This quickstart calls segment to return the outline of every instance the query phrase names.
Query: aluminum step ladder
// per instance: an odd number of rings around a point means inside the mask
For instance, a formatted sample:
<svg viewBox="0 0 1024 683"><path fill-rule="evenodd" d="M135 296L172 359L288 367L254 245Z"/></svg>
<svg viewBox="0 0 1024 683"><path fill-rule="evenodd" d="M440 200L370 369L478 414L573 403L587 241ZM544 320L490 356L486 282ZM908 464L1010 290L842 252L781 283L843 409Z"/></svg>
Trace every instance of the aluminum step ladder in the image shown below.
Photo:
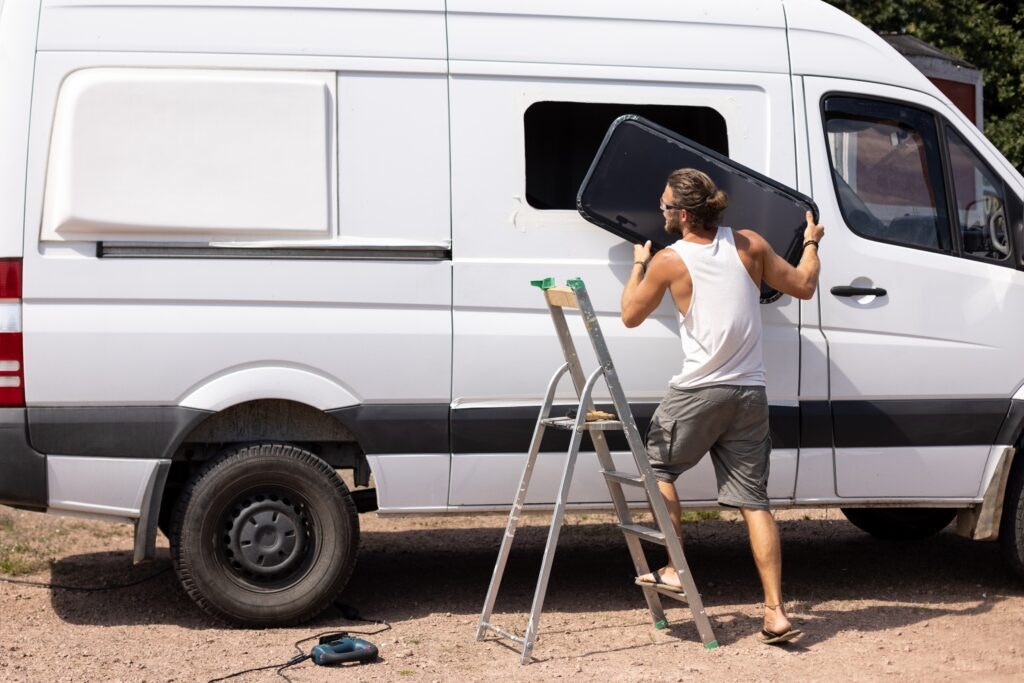
<svg viewBox="0 0 1024 683"><path fill-rule="evenodd" d="M655 586L641 586L656 628L662 629L668 626L661 601L662 596L688 603L704 648L716 648L718 644L686 561L680 541L675 534L667 507L660 493L641 437L617 375L584 284L580 279L569 280L566 286L556 286L552 278L531 282L543 290L566 361L550 380L535 428L528 455L500 549L477 629L477 640L482 640L489 630L522 646L521 664L530 662L537 636L540 618L576 461L584 432L589 433L637 574L642 575L650 571L640 541L646 541L666 546L669 557L676 568L685 594ZM522 514L531 478L545 431L548 427L572 431L566 463L557 497L525 636L521 637L490 623L491 616L516 530ZM580 311L600 366L588 376L584 375L564 314L564 308L574 308ZM604 433L611 430L623 430L640 475L616 471ZM559 382L568 371L579 399L575 417L551 417L551 410ZM635 523L622 489L624 485L644 488L657 528ZM603 377L616 412L611 419L588 419L588 414L595 410L592 395L598 380Z"/></svg>

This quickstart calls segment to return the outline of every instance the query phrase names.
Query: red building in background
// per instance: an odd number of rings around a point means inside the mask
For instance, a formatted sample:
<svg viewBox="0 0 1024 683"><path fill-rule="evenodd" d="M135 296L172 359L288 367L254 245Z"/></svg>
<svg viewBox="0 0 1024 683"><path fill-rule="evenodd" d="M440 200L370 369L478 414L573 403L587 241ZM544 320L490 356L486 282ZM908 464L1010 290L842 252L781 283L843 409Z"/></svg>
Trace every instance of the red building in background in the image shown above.
<svg viewBox="0 0 1024 683"><path fill-rule="evenodd" d="M942 91L982 131L983 125L982 73L973 65L938 49L909 34L881 34L883 39L912 63Z"/></svg>

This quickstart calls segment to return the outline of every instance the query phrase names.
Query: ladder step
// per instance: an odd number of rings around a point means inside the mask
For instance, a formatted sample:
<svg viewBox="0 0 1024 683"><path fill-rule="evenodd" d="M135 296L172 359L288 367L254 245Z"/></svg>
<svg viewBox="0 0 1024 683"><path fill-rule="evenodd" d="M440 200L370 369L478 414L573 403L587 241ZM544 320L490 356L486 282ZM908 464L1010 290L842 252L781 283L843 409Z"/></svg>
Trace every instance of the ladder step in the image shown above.
<svg viewBox="0 0 1024 683"><path fill-rule="evenodd" d="M525 645L525 639L517 636L501 628L488 623L480 624L486 629L494 632L503 637Z"/></svg>
<svg viewBox="0 0 1024 683"><path fill-rule="evenodd" d="M622 422L617 420L597 420L585 422L582 427L585 431L599 431L622 430L623 426ZM573 431L576 425L576 419L567 417L556 417L542 419L543 424L555 428Z"/></svg>
<svg viewBox="0 0 1024 683"><path fill-rule="evenodd" d="M620 528L623 532L654 543L665 545L665 535L659 530L645 526L636 524L620 524Z"/></svg>
<svg viewBox="0 0 1024 683"><path fill-rule="evenodd" d="M642 476L619 471L605 470L601 470L606 479L622 484L637 486L642 488L645 487L645 482Z"/></svg>

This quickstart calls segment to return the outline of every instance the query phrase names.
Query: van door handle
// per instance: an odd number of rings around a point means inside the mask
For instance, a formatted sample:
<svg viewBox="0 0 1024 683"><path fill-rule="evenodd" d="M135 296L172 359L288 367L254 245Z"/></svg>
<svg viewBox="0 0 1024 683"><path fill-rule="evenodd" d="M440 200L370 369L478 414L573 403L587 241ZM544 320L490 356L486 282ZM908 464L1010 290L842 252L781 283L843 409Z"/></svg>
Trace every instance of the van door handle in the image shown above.
<svg viewBox="0 0 1024 683"><path fill-rule="evenodd" d="M878 296L887 296L887 291L883 288L877 288L850 286L835 286L830 289L831 294L835 296L842 297L867 296L867 295Z"/></svg>

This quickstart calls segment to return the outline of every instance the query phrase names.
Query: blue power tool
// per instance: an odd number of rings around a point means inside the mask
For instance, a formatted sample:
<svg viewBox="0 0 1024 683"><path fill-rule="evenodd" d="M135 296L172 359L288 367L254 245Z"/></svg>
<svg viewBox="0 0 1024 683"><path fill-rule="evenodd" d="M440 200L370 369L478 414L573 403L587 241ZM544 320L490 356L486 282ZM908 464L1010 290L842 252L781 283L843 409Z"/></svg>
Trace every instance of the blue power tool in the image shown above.
<svg viewBox="0 0 1024 683"><path fill-rule="evenodd" d="M345 635L326 642L322 638L321 643L312 648L310 656L315 664L327 666L350 662L367 662L374 661L379 655L378 648L371 643L360 638Z"/></svg>

